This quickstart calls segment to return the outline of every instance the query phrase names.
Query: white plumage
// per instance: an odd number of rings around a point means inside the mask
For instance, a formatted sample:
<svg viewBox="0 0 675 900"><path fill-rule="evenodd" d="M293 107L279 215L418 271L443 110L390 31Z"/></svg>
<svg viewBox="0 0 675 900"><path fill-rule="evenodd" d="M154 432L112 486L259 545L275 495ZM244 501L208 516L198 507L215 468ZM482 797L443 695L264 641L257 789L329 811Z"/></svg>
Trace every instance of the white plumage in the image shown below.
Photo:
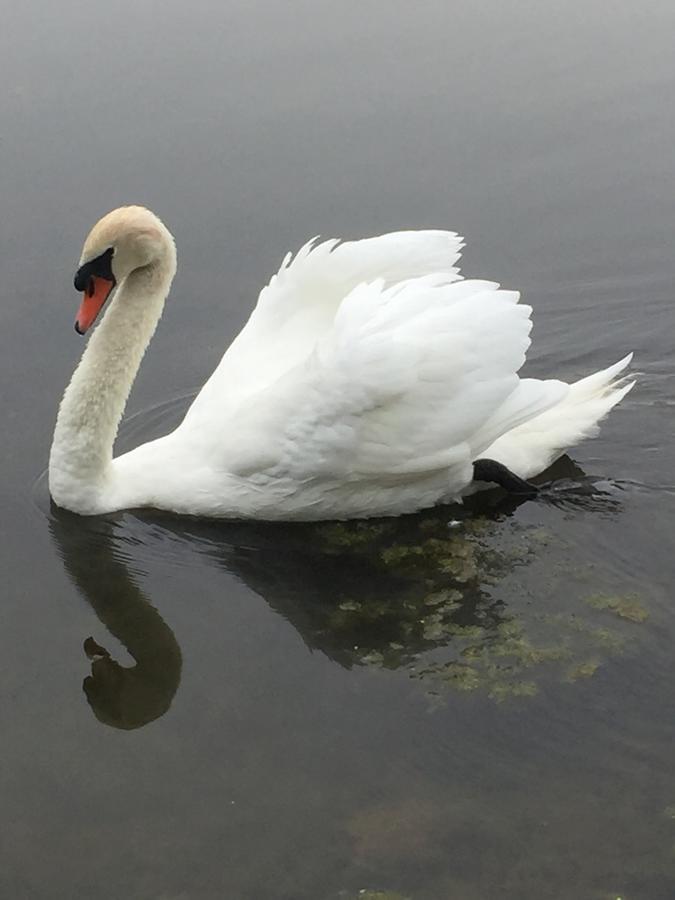
<svg viewBox="0 0 675 900"><path fill-rule="evenodd" d="M275 519L318 519L395 515L456 499L472 488L473 462L482 456L497 460L524 479L544 469L570 445L596 432L598 422L633 386L619 381L630 357L571 386L556 380L519 379L529 342L531 308L519 303L519 295L488 281L462 280L456 265L463 243L455 233L440 231L401 232L355 242L308 243L292 259L289 255L261 295L250 318L174 432L112 461L112 440L145 347L158 319L176 267L172 238L150 211L130 207L112 212L97 225L84 246L83 265L114 247L113 270L118 286L106 316L92 338L61 405L50 462L50 484L55 502L85 514L136 506L153 506L190 514ZM134 234L144 234L142 255L134 256ZM154 278L138 278L140 270L153 271ZM147 249L147 233L154 234L154 247ZM105 375L113 370L116 387Z"/></svg>

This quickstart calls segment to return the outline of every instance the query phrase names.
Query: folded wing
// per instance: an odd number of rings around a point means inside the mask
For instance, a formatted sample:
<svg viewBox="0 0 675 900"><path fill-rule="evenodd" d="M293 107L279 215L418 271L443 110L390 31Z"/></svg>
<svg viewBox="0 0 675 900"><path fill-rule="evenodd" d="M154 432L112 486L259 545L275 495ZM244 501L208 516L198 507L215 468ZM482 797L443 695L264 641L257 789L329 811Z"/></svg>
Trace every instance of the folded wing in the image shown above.
<svg viewBox="0 0 675 900"><path fill-rule="evenodd" d="M456 264L463 246L463 239L454 232L438 230L396 232L362 240L339 243L336 239L318 243L310 241L293 257L289 254L283 261L279 271L262 291L247 324L227 351L190 410L189 416L213 416L217 406L236 404L274 382L283 374L309 357L322 337L330 330L341 303L358 285L379 279L386 287L431 273L441 273L445 284L462 279Z"/></svg>
<svg viewBox="0 0 675 900"><path fill-rule="evenodd" d="M243 476L264 472L272 477L306 483L314 478L343 485L351 481L385 483L447 470L449 484L457 483L458 492L470 479L471 463L499 435L532 414L527 408L541 412L560 399L559 383L537 382L545 388L520 393L518 373L529 345L530 307L518 304L518 293L499 290L495 283L477 281L447 282L443 275L432 275L389 286L382 280L357 286L341 304L331 329L320 339L309 356L255 396L255 401L241 411L236 446L228 462L229 470Z"/></svg>

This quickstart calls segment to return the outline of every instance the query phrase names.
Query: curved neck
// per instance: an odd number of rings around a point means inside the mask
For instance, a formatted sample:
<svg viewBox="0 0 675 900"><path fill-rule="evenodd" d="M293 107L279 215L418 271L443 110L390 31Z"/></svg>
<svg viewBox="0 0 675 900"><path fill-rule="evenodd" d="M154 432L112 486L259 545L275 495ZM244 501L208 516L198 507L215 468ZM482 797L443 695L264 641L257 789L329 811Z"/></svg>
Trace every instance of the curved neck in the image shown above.
<svg viewBox="0 0 675 900"><path fill-rule="evenodd" d="M130 391L146 348L158 323L173 276L173 268L159 263L134 271L121 283L101 323L92 335L62 399L55 428L49 463L49 480L52 497L58 505L79 513L92 514L106 511L105 495L110 485L113 446Z"/></svg>

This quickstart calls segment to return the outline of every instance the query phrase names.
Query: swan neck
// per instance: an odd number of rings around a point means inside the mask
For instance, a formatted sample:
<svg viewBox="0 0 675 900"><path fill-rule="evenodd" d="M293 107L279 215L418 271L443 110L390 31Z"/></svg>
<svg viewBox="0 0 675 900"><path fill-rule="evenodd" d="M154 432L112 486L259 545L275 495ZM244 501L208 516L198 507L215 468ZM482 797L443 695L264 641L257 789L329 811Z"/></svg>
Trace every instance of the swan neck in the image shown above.
<svg viewBox="0 0 675 900"><path fill-rule="evenodd" d="M160 318L173 275L173 269L156 265L135 270L119 286L103 319L92 335L64 395L58 414L50 456L49 477L51 495L58 505L86 515L115 509L111 495L114 491L112 472L113 446L129 394L144 354Z"/></svg>

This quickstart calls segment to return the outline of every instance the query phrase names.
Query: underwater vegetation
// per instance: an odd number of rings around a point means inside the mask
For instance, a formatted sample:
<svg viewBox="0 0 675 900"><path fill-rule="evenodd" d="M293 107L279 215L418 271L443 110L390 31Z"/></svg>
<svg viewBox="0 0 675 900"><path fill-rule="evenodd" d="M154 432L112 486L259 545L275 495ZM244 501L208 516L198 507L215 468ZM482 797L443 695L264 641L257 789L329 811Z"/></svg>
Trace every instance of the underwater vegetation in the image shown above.
<svg viewBox="0 0 675 900"><path fill-rule="evenodd" d="M618 595L595 594L585 599L588 605L597 610L605 610L614 614L623 619L636 623L641 623L647 620L649 613L642 604L639 597L634 594L624 596Z"/></svg>
<svg viewBox="0 0 675 900"><path fill-rule="evenodd" d="M569 558L570 549L544 528L524 526L505 516L464 514L462 520L450 520L445 510L419 517L401 527L388 522L331 523L317 529L322 553L341 559L345 566L364 563L361 583L323 607L322 622L314 637L322 631L328 644L343 644L342 664L388 669L406 668L411 678L421 681L434 705L449 691L464 693L479 692L496 701L535 696L546 679L568 684L590 680L612 659L623 654L631 637L631 629L648 620L648 611L638 595L617 593L602 583L603 592L589 593L589 581L599 581L600 575ZM535 562L540 568L536 578L528 579L522 574Z"/></svg>

